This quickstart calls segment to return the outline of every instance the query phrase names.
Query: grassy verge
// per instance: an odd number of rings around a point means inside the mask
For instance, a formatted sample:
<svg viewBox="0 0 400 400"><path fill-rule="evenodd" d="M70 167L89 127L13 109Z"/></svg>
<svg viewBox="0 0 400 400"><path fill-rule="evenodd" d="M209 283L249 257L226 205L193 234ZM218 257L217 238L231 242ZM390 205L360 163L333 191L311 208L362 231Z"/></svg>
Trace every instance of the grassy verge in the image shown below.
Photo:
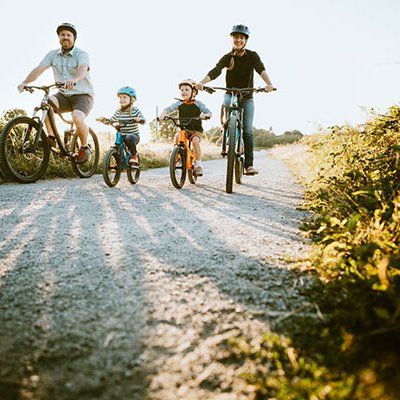
<svg viewBox="0 0 400 400"><path fill-rule="evenodd" d="M302 143L271 151L278 157L285 159L307 189L305 207L312 212L313 217L304 222L304 228L314 243L313 250L305 263L309 272L317 278L316 282L306 293L317 317L307 317L302 313L295 313L288 319L274 326L274 331L261 338L236 338L225 343L227 358L241 364L241 375L252 388L250 399L369 399L392 400L400 398L400 185L400 107L391 107L385 115L372 115L370 121L359 127L338 127L304 138Z"/></svg>

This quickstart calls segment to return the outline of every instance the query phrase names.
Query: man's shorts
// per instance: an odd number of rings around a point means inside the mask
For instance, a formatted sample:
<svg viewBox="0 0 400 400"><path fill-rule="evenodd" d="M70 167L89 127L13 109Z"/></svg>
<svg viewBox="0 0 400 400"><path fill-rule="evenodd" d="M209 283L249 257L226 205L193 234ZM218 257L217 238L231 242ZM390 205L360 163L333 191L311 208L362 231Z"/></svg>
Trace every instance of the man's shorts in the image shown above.
<svg viewBox="0 0 400 400"><path fill-rule="evenodd" d="M93 96L86 94L78 94L69 96L65 96L59 92L53 96L57 99L59 106L57 110L60 113L71 112L75 110L81 111L87 116L93 107L94 101Z"/></svg>

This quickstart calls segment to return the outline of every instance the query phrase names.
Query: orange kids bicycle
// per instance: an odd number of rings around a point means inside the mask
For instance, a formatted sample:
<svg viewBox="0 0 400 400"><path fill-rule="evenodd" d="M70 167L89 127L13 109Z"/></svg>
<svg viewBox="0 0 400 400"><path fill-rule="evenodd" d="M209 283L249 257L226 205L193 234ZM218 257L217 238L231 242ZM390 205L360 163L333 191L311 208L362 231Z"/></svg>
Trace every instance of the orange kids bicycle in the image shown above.
<svg viewBox="0 0 400 400"><path fill-rule="evenodd" d="M171 182L175 188L180 189L184 186L187 175L191 184L195 184L197 180L197 177L195 173L195 169L196 157L193 151L191 141L189 140L186 128L191 121L195 120L199 120L199 117L185 118L175 118L166 116L163 120L171 120L175 126L180 129L178 142L171 154L169 167Z"/></svg>

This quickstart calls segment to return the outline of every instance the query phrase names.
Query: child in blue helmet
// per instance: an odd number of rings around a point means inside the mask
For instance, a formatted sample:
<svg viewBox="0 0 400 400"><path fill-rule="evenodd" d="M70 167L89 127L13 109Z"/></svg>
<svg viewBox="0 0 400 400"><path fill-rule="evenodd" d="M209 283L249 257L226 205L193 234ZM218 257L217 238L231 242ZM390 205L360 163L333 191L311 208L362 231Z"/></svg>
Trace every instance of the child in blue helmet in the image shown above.
<svg viewBox="0 0 400 400"><path fill-rule="evenodd" d="M179 114L179 118L185 119L186 118L198 117L200 120L193 120L187 127L187 131L189 135L189 140L192 142L194 151L196 158L196 162L194 171L197 176L203 176L202 155L200 144L200 136L203 131L201 119L209 119L212 115L206 106L201 102L195 99L198 90L195 88L196 82L191 79L185 79L178 84L182 98L163 110L159 118L161 120L163 120L165 116L177 110ZM179 132L175 138L175 144L179 136Z"/></svg>
<svg viewBox="0 0 400 400"><path fill-rule="evenodd" d="M134 106L136 99L136 93L135 89L129 86L121 87L117 92L117 95L119 99L120 106L111 118L101 117L96 119L99 121L106 124L110 124L114 122L117 122L121 124L120 131L123 137L124 142L127 146L131 154L129 161L130 164L138 164L137 150L136 146L140 140L140 136L138 124L145 124L145 119L140 110Z"/></svg>

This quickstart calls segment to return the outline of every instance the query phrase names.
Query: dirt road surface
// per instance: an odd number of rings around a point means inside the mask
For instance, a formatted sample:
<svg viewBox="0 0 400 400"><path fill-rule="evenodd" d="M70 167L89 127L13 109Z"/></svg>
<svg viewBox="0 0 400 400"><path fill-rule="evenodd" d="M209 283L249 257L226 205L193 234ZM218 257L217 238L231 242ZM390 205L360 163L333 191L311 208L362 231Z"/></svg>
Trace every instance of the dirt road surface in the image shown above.
<svg viewBox="0 0 400 400"><path fill-rule="evenodd" d="M195 186L188 183L180 191L171 186L167 168L143 172L138 184L131 186L124 175L116 188L106 188L101 175L88 180L70 179L43 180L31 185L5 184L0 186L0 394L1 400L18 399L99 399L103 400L118 399L202 399L236 400L248 398L246 384L235 374L240 366L221 358L220 344L230 337L245 334L253 337L268 330L271 322L301 305L305 300L299 292L298 274L291 270L290 260L302 256L307 247L297 227L305 214L295 208L301 203L301 189L287 168L281 161L268 158L265 152L258 152L255 164L260 170L259 176L244 177L244 185L235 185L233 195L224 191L226 161L218 160L205 163L205 174Z"/></svg>

